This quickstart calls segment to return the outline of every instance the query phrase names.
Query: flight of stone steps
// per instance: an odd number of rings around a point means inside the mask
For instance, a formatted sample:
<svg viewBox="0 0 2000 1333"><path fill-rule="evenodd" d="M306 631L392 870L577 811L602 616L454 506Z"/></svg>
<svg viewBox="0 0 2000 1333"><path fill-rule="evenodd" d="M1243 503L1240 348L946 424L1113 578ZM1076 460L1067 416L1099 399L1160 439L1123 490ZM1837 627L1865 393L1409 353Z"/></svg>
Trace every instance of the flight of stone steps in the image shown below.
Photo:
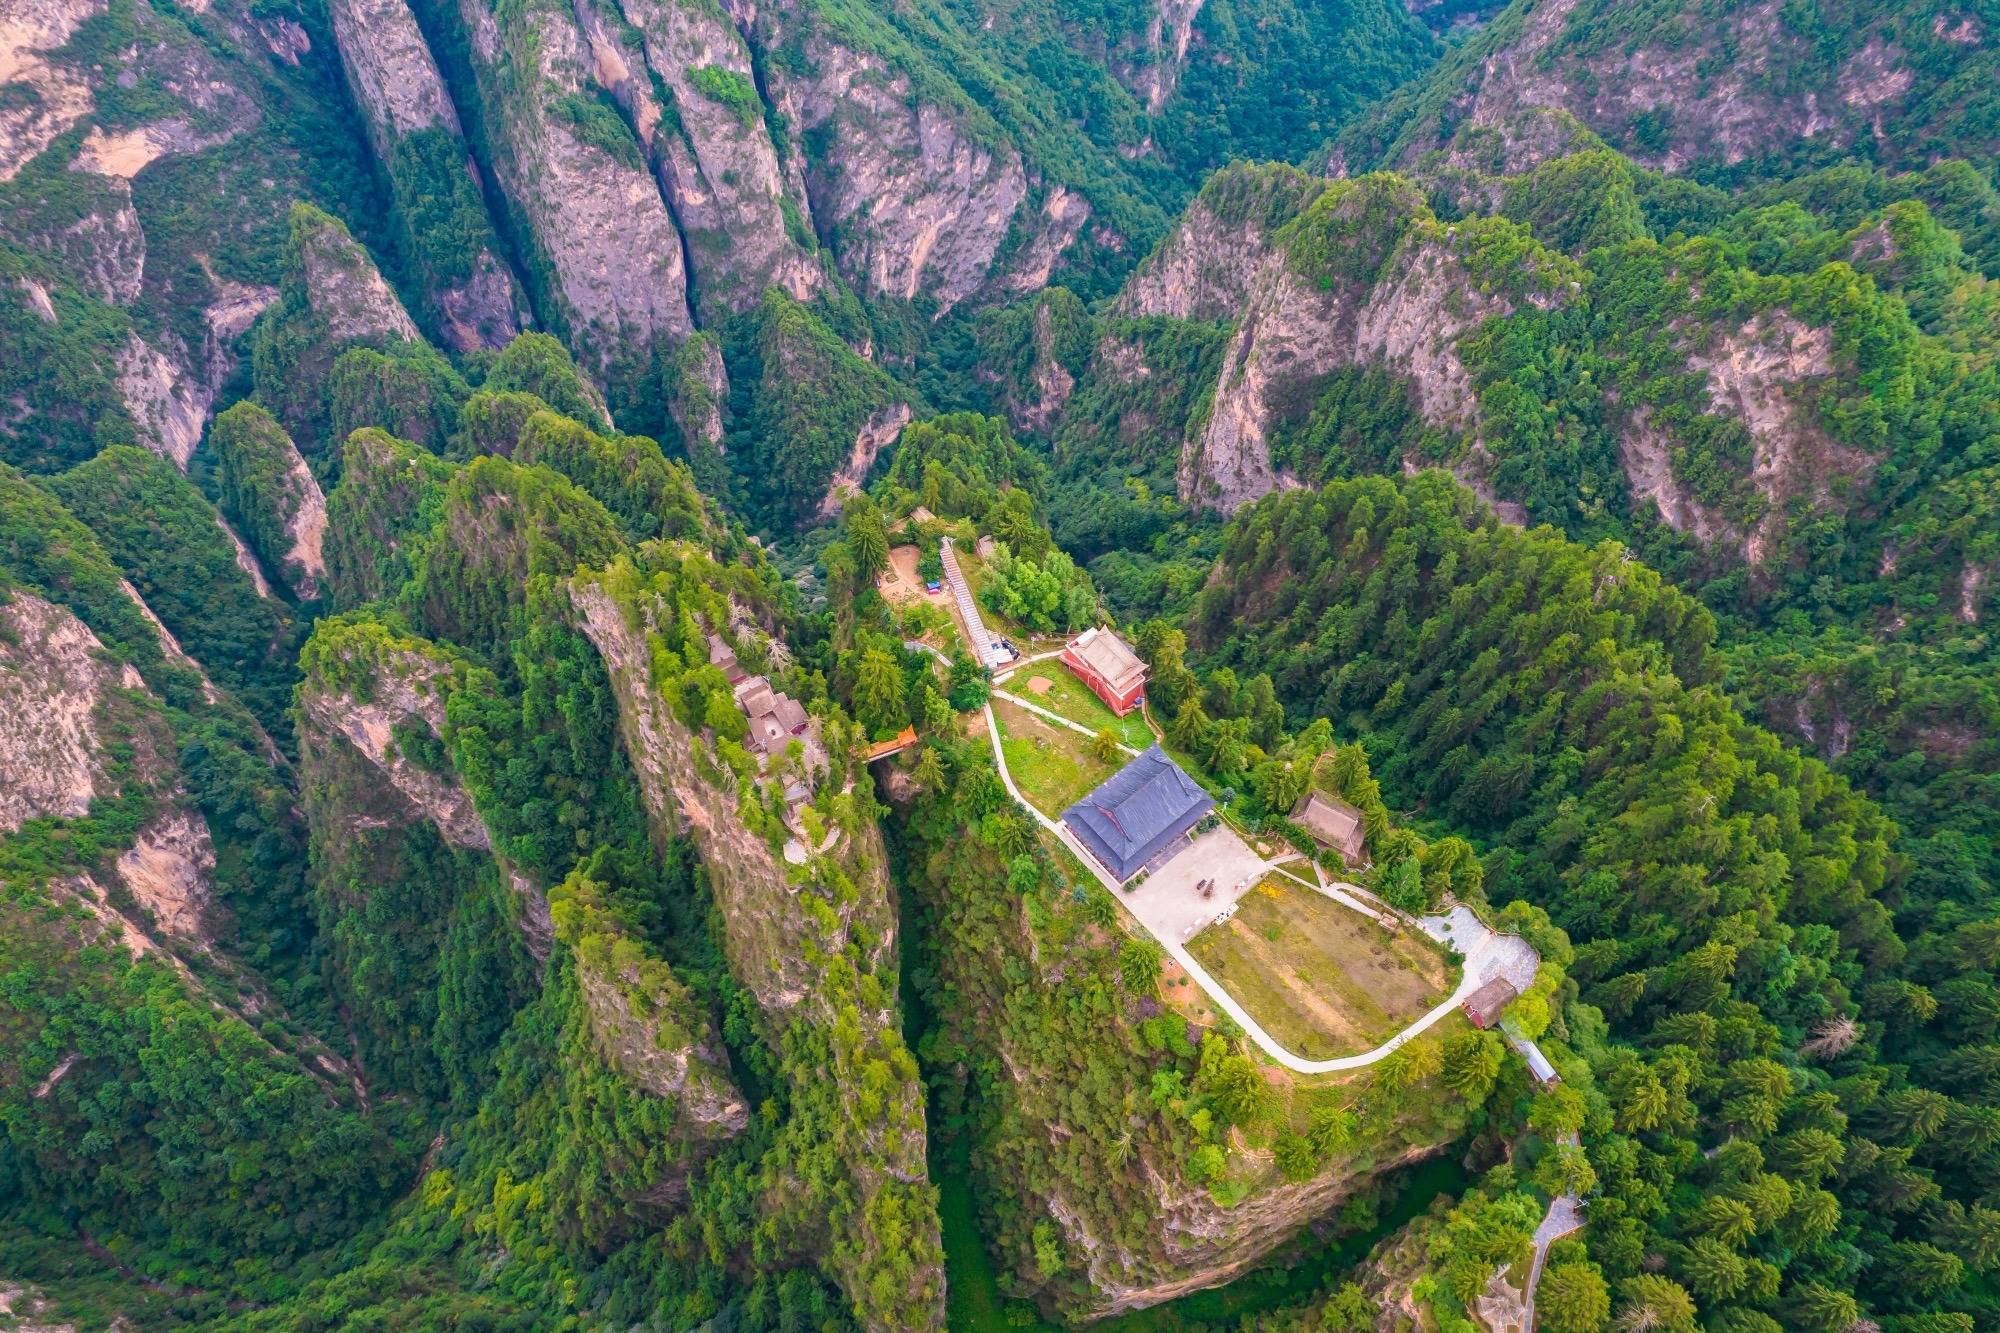
<svg viewBox="0 0 2000 1333"><path fill-rule="evenodd" d="M960 569L949 536L941 539L940 557L947 585L955 599L982 664L990 668L1001 666L1012 660L1013 656L985 626L969 586Z"/></svg>

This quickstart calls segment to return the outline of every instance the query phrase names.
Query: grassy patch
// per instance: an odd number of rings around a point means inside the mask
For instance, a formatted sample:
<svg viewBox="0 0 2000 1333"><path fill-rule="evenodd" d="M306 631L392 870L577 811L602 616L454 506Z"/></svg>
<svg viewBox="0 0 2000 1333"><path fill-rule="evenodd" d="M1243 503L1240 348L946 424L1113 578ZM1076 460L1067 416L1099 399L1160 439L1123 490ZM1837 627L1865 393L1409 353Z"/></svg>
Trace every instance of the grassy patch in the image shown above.
<svg viewBox="0 0 2000 1333"><path fill-rule="evenodd" d="M1120 719L1061 662L1054 659L1023 666L1000 687L1087 727L1092 733L1108 726L1123 744L1142 750L1153 743L1154 737L1137 709ZM1051 688L1045 693L1038 693L1029 687L1029 682L1038 677L1051 681Z"/></svg>
<svg viewBox="0 0 2000 1333"><path fill-rule="evenodd" d="M1274 875L1245 896L1231 922L1204 930L1189 943L1190 951L1277 1040L1304 1058L1323 1059L1372 1049L1445 998L1457 976L1430 942L1412 932L1393 934L1352 910Z"/></svg>
<svg viewBox="0 0 2000 1333"><path fill-rule="evenodd" d="M1054 818L1115 772L1119 765L1106 764L1092 755L1090 738L1048 722L1004 700L995 699L992 707L1001 728L1003 750L1011 776L1024 795L1047 816Z"/></svg>

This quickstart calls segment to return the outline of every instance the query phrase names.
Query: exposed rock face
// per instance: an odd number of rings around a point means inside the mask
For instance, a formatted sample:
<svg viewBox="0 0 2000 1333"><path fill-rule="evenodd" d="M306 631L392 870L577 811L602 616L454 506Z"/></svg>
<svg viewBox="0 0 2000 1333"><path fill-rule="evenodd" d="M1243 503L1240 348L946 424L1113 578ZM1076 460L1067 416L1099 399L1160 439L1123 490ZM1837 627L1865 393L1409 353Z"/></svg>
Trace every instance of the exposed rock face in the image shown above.
<svg viewBox="0 0 2000 1333"><path fill-rule="evenodd" d="M661 1016L645 1011L666 1001L637 964L629 964L613 976L599 970L596 959L579 958L577 974L592 1031L606 1059L638 1086L655 1095L677 1099L685 1125L706 1137L728 1137L742 1132L748 1125L748 1104L728 1076L725 1055L704 1021L695 1041L677 1035L663 1040Z"/></svg>
<svg viewBox="0 0 2000 1333"><path fill-rule="evenodd" d="M170 739L142 702L135 704L125 692L145 690L136 669L112 663L99 639L69 611L17 587L0 608L0 768L9 778L0 788L0 833L12 832L34 818L80 819L90 814L93 800L120 795L136 783L152 793L151 815L115 863L115 877L166 934L206 945L203 914L210 899L215 858L205 819L188 804L175 770ZM116 928L136 948L144 947L145 931L120 917ZM124 752L122 762L111 758L114 743ZM106 920L117 915L106 905Z"/></svg>
<svg viewBox="0 0 2000 1333"><path fill-rule="evenodd" d="M351 89L366 121L371 145L385 168L397 160L398 147L411 136L431 129L448 135L455 144L462 138L460 124L432 55L405 0L334 0L330 7L335 37ZM490 233L478 240L467 258L468 273L458 281L434 280L426 294L449 341L460 350L503 346L522 326L512 275L497 254ZM398 200L407 211L414 200ZM398 190L411 188L397 180Z"/></svg>
<svg viewBox="0 0 2000 1333"><path fill-rule="evenodd" d="M721 789L702 776L695 763L694 747L699 744L649 685L644 628L631 624L611 594L595 583L574 584L571 595L584 631L602 655L619 699L621 732L648 806L658 821L691 832L727 922L727 944L732 967L766 1012L788 1022L814 989L814 973L797 949L780 944L803 926L803 913L787 885L784 867L766 841L743 826L734 785ZM886 902L866 901L857 910L886 913Z"/></svg>
<svg viewBox="0 0 2000 1333"><path fill-rule="evenodd" d="M1006 416L1017 431L1050 437L1075 388L1076 378L1069 365L1064 365L1064 349L1058 347L1055 309L1049 297L1043 297L1035 307L1032 328L1032 360L1024 381L1012 381L998 372L982 371L983 377L1000 386L997 396ZM1066 351L1080 365L1087 357L1087 348L1070 347ZM1120 370L1106 366L1111 376L1117 378Z"/></svg>
<svg viewBox="0 0 2000 1333"><path fill-rule="evenodd" d="M608 584L620 571L580 577L569 587L579 626L600 652L618 698L621 735L655 825L687 830L698 849L723 919L725 949L733 974L753 994L766 1018L781 1034L794 1025L809 1025L831 1053L832 1069L814 1072L815 1095L834 1095L833 1122L813 1132L831 1134L835 1157L851 1174L861 1219L873 1219L879 1207L901 1211L908 1229L904 1242L918 1255L941 1256L934 1210L921 1192L926 1188L924 1109L914 1061L902 1045L895 997L895 914L884 869L886 855L873 821L862 820L839 839L840 871L850 890L837 906L829 903L810 863L797 882L764 836L746 827L734 780L714 781L702 772L709 743L688 731L651 683L647 618L656 611L649 597L628 605ZM942 1260L926 1269L921 1290L885 1293L868 1283L870 1237L833 1238L831 1260L864 1326L882 1325L885 1302L923 1313L911 1327L943 1328ZM865 1113L858 1103L865 1064L880 1096L880 1110ZM859 972L863 984L839 998Z"/></svg>
<svg viewBox="0 0 2000 1333"><path fill-rule="evenodd" d="M1859 450L1836 444L1814 420L1800 392L1832 374L1832 338L1829 330L1807 326L1786 311L1761 313L1687 359L1688 370L1706 375L1709 411L1741 422L1754 441L1754 457L1746 480L1765 505L1764 517L1747 528L1703 506L1673 473L1674 439L1643 410L1633 412L1620 439L1621 457L1635 498L1652 502L1664 523L1705 543L1722 542L1739 547L1743 559L1754 566L1766 557L1771 536L1783 522L1782 507L1792 496L1807 495L1821 508L1841 508L1844 496L1869 477L1876 460Z"/></svg>
<svg viewBox="0 0 2000 1333"><path fill-rule="evenodd" d="M292 541L282 560L288 582L300 600L316 600L320 594L320 582L326 575L323 541L327 519L324 496L294 446L289 455L280 500L286 531Z"/></svg>
<svg viewBox="0 0 2000 1333"><path fill-rule="evenodd" d="M1147 27L1144 44L1146 59L1129 72L1126 83L1144 102L1149 114L1158 115L1172 98L1186 65L1194 21L1202 9L1204 0L1158 0Z"/></svg>
<svg viewBox="0 0 2000 1333"><path fill-rule="evenodd" d="M623 19L643 36L641 51L625 45L607 0L580 4L597 80L613 90L632 118L685 240L692 287L704 321L752 308L768 286L776 285L804 301L825 281L816 258L808 253L804 198L789 194L756 88L750 52L741 34L720 9L676 0L618 0ZM668 116L654 95L654 79L669 91L673 113ZM798 222L788 225L787 206Z"/></svg>
<svg viewBox="0 0 2000 1333"><path fill-rule="evenodd" d="M1719 24L1705 13L1692 23L1699 36L1689 41L1677 23L1659 23L1656 37L1579 47L1566 29L1578 0L1548 0L1528 11L1519 31L1488 54L1472 73L1469 92L1459 105L1474 126L1497 125L1532 107L1563 107L1646 164L1672 173L1698 160L1736 163L1805 138L1845 144L1879 127L1881 112L1903 101L1916 79L1902 53L1876 35L1827 78L1807 39L1781 18L1781 0L1735 7ZM1663 136L1642 145L1628 135L1633 122L1649 116L1665 127Z"/></svg>
<svg viewBox="0 0 2000 1333"><path fill-rule="evenodd" d="M1129 277L1118 300L1119 313L1132 316L1158 315L1187 320L1232 320L1243 310L1257 276L1271 258L1270 238L1265 227L1255 218L1225 219L1202 197L1190 204L1178 226Z"/></svg>
<svg viewBox="0 0 2000 1333"><path fill-rule="evenodd" d="M236 564L250 579L259 597L269 598L275 594L255 554L237 531L218 513L216 519L217 525L232 544Z"/></svg>
<svg viewBox="0 0 2000 1333"><path fill-rule="evenodd" d="M201 437L216 395L236 363L235 341L277 296L273 288L216 281L215 298L204 313L208 332L198 358L173 337L158 348L133 331L115 358L117 388L138 430L138 442L184 471Z"/></svg>
<svg viewBox="0 0 2000 1333"><path fill-rule="evenodd" d="M1091 215L1089 203L1081 196L1057 184L1046 191L1039 213L1041 221L1037 230L1020 248L998 285L1003 291L1019 294L1038 291L1047 286L1059 262L1076 240Z"/></svg>
<svg viewBox="0 0 2000 1333"><path fill-rule="evenodd" d="M434 60L415 19L404 0L331 0L329 10L348 83L363 114L373 147L381 160L388 161L398 140L423 129L440 126L459 133L459 121Z"/></svg>
<svg viewBox="0 0 2000 1333"><path fill-rule="evenodd" d="M0 5L0 87L7 95L0 98L0 181L11 180L22 166L91 112L95 99L85 75L50 55L67 44L81 23L107 9L106 0L5 0Z"/></svg>
<svg viewBox="0 0 2000 1333"><path fill-rule="evenodd" d="M1959 601L1957 611L1958 617L1963 623L1972 624L1979 620L1981 607L1992 579L1992 571L1972 564L1966 564L1961 573Z"/></svg>
<svg viewBox="0 0 2000 1333"><path fill-rule="evenodd" d="M1020 406L1019 422L1033 432L1047 434L1066 406L1075 386L1075 376L1058 360L1054 344L1053 311L1045 303L1036 313L1035 336L1036 356L1032 373L1032 385L1037 396L1034 401Z"/></svg>
<svg viewBox="0 0 2000 1333"><path fill-rule="evenodd" d="M130 306L140 299L144 286L147 249L143 226L133 205L130 183L120 177L78 179L74 188L96 194L91 207L56 235L37 238L44 249L57 258L83 289L111 305Z"/></svg>
<svg viewBox="0 0 2000 1333"><path fill-rule="evenodd" d="M1280 1184L1231 1209L1219 1206L1205 1190L1165 1178L1149 1160L1139 1166L1162 1201L1158 1230L1163 1252L1149 1267L1164 1276L1154 1281L1136 1280L1131 1255L1120 1254L1091 1236L1077 1215L1055 1199L1050 1210L1074 1247L1088 1255L1089 1276L1106 1315L1146 1308L1231 1281L1256 1266L1313 1219L1325 1216L1376 1176L1434 1155L1442 1145L1417 1145L1365 1172L1343 1163L1302 1184Z"/></svg>
<svg viewBox="0 0 2000 1333"><path fill-rule="evenodd" d="M139 431L139 442L184 470L200 439L214 392L134 331L116 357L117 386Z"/></svg>
<svg viewBox="0 0 2000 1333"><path fill-rule="evenodd" d="M392 287L383 279L371 256L338 221L322 213L311 219L318 224L295 228L306 297L315 315L323 322L328 336L334 342L368 342L415 341L420 334Z"/></svg>
<svg viewBox="0 0 2000 1333"><path fill-rule="evenodd" d="M909 78L873 55L841 45L829 35L815 34L810 43L815 66L805 74L774 66L770 71L770 91L777 110L798 133L820 135L831 145L828 162L809 170L806 181L814 218L821 232L831 236L837 264L850 280L871 293L908 300L929 296L941 313L969 297L987 281L1015 215L1029 194L1027 172L1013 148L991 149L978 142L945 111L917 96ZM759 30L781 19L769 11L759 17Z"/></svg>
<svg viewBox="0 0 2000 1333"><path fill-rule="evenodd" d="M497 134L494 169L506 194L521 211L543 267L549 299L580 362L600 377L616 378L649 370L655 348L683 339L691 330L681 238L635 143L621 126L614 130L599 113L617 116L593 100L590 52L570 8L553 0L534 0L494 12L481 0L459 0L480 88ZM599 143L583 136L582 123L604 128L607 138Z"/></svg>
<svg viewBox="0 0 2000 1333"><path fill-rule="evenodd" d="M668 404L668 410L691 456L706 450L721 451L724 428L722 409L729 387L719 342L712 335L698 334L683 346L679 359L680 374Z"/></svg>
<svg viewBox="0 0 2000 1333"><path fill-rule="evenodd" d="M203 695L207 703L214 704L221 698L220 692L208 676L205 669L183 649L178 640L153 611L133 585L127 580L120 578L121 590L147 621L156 635L163 655L167 661L195 672L200 678ZM281 767L275 747L266 736L264 742L267 754L274 756L274 767Z"/></svg>
<svg viewBox="0 0 2000 1333"><path fill-rule="evenodd" d="M208 828L200 814L184 808L169 808L140 830L133 846L117 857L116 868L119 879L162 931L176 938L203 940L203 913L208 904L215 857Z"/></svg>
<svg viewBox="0 0 2000 1333"><path fill-rule="evenodd" d="M276 421L253 403L242 403L219 415L208 437L207 454L212 460L224 510L238 517L264 557L302 601L318 600L327 569L323 549L327 518L326 503L319 486L290 437Z"/></svg>
<svg viewBox="0 0 2000 1333"><path fill-rule="evenodd" d="M421 728L438 738L443 734L445 704L456 668L449 661L406 646L376 647L364 666L369 682L366 699L310 677L298 695L302 756L310 761L313 748L342 743L377 772L412 819L429 822L450 846L493 854L493 840L462 782L453 770L427 768L413 761L397 744L397 729ZM544 892L496 855L503 876L520 900L522 929L528 949L538 960L546 958L555 931Z"/></svg>
<svg viewBox="0 0 2000 1333"><path fill-rule="evenodd" d="M838 512L846 497L858 491L881 450L894 443L913 415L909 404L899 402L873 412L857 433L852 452L833 478L819 511L822 517L828 517Z"/></svg>
<svg viewBox="0 0 2000 1333"><path fill-rule="evenodd" d="M394 729L415 719L438 735L442 726L448 665L412 654L396 654L374 675L366 701L339 690L309 690L301 693L302 714L324 736L341 738L381 772L383 779L453 846L476 851L491 851L491 837L474 809L470 796L454 774L418 767L396 749Z"/></svg>
<svg viewBox="0 0 2000 1333"><path fill-rule="evenodd" d="M178 107L178 113L106 134L102 127L92 127L71 165L75 170L128 180L162 157L189 155L226 144L255 127L263 117L239 70L230 68L227 58L177 24L158 22L146 6L136 6L133 13L138 39L122 56L114 75L127 88L143 78ZM295 48L306 40L303 31L288 23L297 38L286 38L286 46ZM226 20L237 37L255 41L257 37Z"/></svg>
<svg viewBox="0 0 2000 1333"><path fill-rule="evenodd" d="M105 693L137 683L136 673L111 666L97 637L69 612L17 588L0 607L0 741L0 769L10 776L0 787L0 832L13 832L27 820L41 817L80 818L87 814L93 797L108 792L97 715Z"/></svg>
<svg viewBox="0 0 2000 1333"><path fill-rule="evenodd" d="M1458 339L1490 317L1513 309L1506 298L1482 290L1458 260L1451 234L1422 229L1406 235L1371 285L1337 279L1325 287L1298 271L1288 255L1273 252L1258 271L1234 336L1226 350L1210 415L1186 441L1178 476L1182 498L1229 513L1273 490L1297 484L1273 467L1268 436L1280 413L1310 391L1316 379L1347 365L1383 365L1408 378L1420 414L1431 424L1462 432L1475 425L1472 385L1457 352ZM1243 260L1225 253L1221 279L1194 277L1185 292L1169 291L1167 303L1200 310L1234 281ZM1555 297L1537 293L1531 301L1553 303Z"/></svg>
<svg viewBox="0 0 2000 1333"><path fill-rule="evenodd" d="M197 131L184 119L174 118L111 135L93 127L72 163L74 169L125 180L136 176L155 161L168 156L191 154L226 143L234 134L234 128L225 128L222 133L205 134ZM254 120L254 113L245 119Z"/></svg>

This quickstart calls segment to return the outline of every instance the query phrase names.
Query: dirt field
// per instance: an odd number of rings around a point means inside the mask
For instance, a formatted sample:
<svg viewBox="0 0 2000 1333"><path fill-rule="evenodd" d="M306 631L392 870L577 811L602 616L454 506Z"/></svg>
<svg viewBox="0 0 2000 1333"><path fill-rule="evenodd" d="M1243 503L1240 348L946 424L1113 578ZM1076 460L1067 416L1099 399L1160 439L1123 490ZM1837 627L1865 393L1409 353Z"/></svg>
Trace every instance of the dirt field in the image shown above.
<svg viewBox="0 0 2000 1333"><path fill-rule="evenodd" d="M915 545L907 544L890 549L890 568L881 575L878 584L883 596L893 604L926 600L938 602L943 599L928 597L917 573L919 551Z"/></svg>
<svg viewBox="0 0 2000 1333"><path fill-rule="evenodd" d="M1371 1049L1442 1000L1456 982L1456 974L1431 942L1409 931L1395 936L1361 915L1310 890L1272 878L1244 895L1231 922L1204 930L1189 943L1189 950L1274 1037L1305 1059L1322 1059Z"/></svg>

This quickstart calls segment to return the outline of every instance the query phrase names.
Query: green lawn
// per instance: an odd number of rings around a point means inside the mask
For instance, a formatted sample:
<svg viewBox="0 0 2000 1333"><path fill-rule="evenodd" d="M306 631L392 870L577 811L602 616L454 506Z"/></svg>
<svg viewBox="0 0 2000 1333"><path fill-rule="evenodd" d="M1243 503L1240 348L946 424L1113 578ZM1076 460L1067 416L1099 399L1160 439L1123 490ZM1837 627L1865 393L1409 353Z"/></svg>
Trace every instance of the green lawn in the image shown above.
<svg viewBox="0 0 2000 1333"><path fill-rule="evenodd" d="M1315 892L1273 875L1242 898L1231 921L1205 929L1189 943L1189 950L1274 1037L1304 1059L1323 1059L1372 1049L1442 1000L1456 983L1455 972L1428 940L1409 931L1393 934L1362 915Z"/></svg>
<svg viewBox="0 0 2000 1333"><path fill-rule="evenodd" d="M1032 804L1051 819L1056 817L1116 771L1121 764L1107 764L1094 757L1089 738L1046 721L1004 700L994 699L991 705L1001 728L1002 750L1015 783Z"/></svg>
<svg viewBox="0 0 2000 1333"><path fill-rule="evenodd" d="M1000 688L1087 727L1093 733L1108 726L1123 744L1142 750L1154 742L1154 737L1137 709L1120 719L1059 660L1050 659L1020 667ZM1045 693L1034 690L1028 682L1038 678L1047 680L1051 686Z"/></svg>

